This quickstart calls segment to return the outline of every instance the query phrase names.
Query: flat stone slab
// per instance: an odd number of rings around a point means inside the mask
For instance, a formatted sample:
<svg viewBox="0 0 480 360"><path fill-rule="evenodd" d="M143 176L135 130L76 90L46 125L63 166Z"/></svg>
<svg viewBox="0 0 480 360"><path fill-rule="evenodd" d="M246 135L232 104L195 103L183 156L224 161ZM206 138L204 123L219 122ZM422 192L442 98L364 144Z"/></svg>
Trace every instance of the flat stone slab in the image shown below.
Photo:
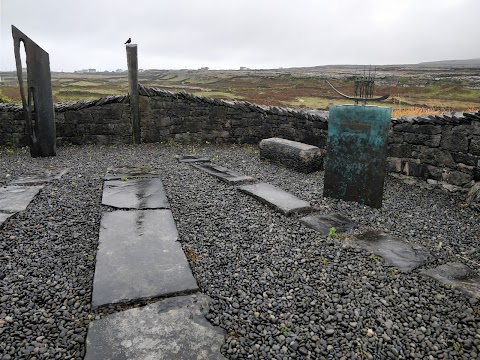
<svg viewBox="0 0 480 360"><path fill-rule="evenodd" d="M199 163L205 162L209 162L212 160L208 157L195 155L176 155L175 157L179 162L186 163L190 163L201 162Z"/></svg>
<svg viewBox="0 0 480 360"><path fill-rule="evenodd" d="M166 209L170 208L161 179L159 178L131 178L124 181L120 180L115 180L105 181L102 198L102 204L118 208L143 209Z"/></svg>
<svg viewBox="0 0 480 360"><path fill-rule="evenodd" d="M378 231L369 231L358 236L353 241L353 245L364 249L383 258L387 264L397 267L403 272L409 272L434 260L434 257L428 249L420 245L410 244L403 241L391 235Z"/></svg>
<svg viewBox="0 0 480 360"><path fill-rule="evenodd" d="M200 293L188 296L181 296L165 299L159 302L140 308L136 308L109 315L99 320L93 321L90 326L86 342L86 351L85 360L165 360L178 359L221 360L226 358L219 351L224 342L225 333L223 329L211 325L204 316L208 310L210 298Z"/></svg>
<svg viewBox="0 0 480 360"><path fill-rule="evenodd" d="M174 219L170 210L131 210L104 213L100 224L99 245L96 260L96 266L93 285L92 306L96 307L113 303L128 302L139 299L168 296L175 294L192 292L198 290L198 286L179 242L177 242L178 234Z"/></svg>
<svg viewBox="0 0 480 360"><path fill-rule="evenodd" d="M310 205L307 201L301 200L295 196L279 188L267 183L260 183L256 184L239 186L239 190L250 195L278 211L287 216L294 213L302 213L311 211Z"/></svg>
<svg viewBox="0 0 480 360"><path fill-rule="evenodd" d="M222 166L209 163L204 163L198 164L194 163L191 165L196 168L204 171L230 184L236 184L255 181L255 179L249 176L244 175L231 170Z"/></svg>
<svg viewBox="0 0 480 360"><path fill-rule="evenodd" d="M434 279L441 284L450 286L463 292L469 296L475 298L480 299L480 275L469 267L461 263L451 262L432 269L422 271L421 273Z"/></svg>
<svg viewBox="0 0 480 360"><path fill-rule="evenodd" d="M67 168L61 168L59 169L50 169L40 170L36 172L29 173L19 177L15 180L10 183L12 185L22 185L24 186L42 184L51 182L51 181L60 179L68 170Z"/></svg>
<svg viewBox="0 0 480 360"><path fill-rule="evenodd" d="M338 214L331 214L329 215L312 215L301 218L300 222L305 225L324 235L329 235L331 227L336 229L336 233L341 233L357 227L355 223L343 216Z"/></svg>
<svg viewBox="0 0 480 360"><path fill-rule="evenodd" d="M26 210L28 205L43 187L44 186L38 185L40 186L10 186L0 187L0 211L6 213L12 213Z"/></svg>
<svg viewBox="0 0 480 360"><path fill-rule="evenodd" d="M146 178L159 177L160 174L158 170L152 168L147 166L130 166L126 166L112 167L107 168L107 172L103 180L121 180L122 178L127 179L142 178Z"/></svg>
<svg viewBox="0 0 480 360"><path fill-rule="evenodd" d="M15 214L9 214L0 212L0 226L10 217Z"/></svg>
<svg viewBox="0 0 480 360"><path fill-rule="evenodd" d="M300 172L309 173L322 170L323 164L324 151L316 146L280 138L268 138L260 141L259 146L261 159L267 159L275 163L280 164Z"/></svg>

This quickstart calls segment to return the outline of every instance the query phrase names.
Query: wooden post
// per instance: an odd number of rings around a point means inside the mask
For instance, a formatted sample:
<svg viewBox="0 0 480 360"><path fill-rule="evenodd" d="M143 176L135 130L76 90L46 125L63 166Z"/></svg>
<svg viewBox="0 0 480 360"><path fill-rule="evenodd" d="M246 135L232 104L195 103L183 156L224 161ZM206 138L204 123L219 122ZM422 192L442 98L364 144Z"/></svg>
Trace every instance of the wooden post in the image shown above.
<svg viewBox="0 0 480 360"><path fill-rule="evenodd" d="M129 91L131 114L131 121L133 133L133 143L140 144L141 140L140 126L139 103L138 80L138 65L137 44L126 44L127 61L128 69Z"/></svg>

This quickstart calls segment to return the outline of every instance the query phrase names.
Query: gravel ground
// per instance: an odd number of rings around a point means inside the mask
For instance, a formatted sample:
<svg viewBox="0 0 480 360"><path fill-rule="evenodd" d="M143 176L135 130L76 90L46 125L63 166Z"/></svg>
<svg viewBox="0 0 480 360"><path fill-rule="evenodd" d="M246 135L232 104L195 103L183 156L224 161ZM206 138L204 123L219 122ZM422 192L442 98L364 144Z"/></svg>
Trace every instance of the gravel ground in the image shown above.
<svg viewBox="0 0 480 360"><path fill-rule="evenodd" d="M407 184L391 177L386 178L383 209L371 209L357 204L322 198L323 172L304 175L260 161L256 147L203 145L149 144L138 146L91 146L59 148L55 158L31 159L27 150L0 150L0 177L4 184L33 169L67 167L71 170L62 178L47 185L34 199L26 211L11 217L0 229L0 359L82 359L85 352L85 338L89 322L116 308L93 312L90 306L99 224L102 212L109 210L100 205L103 179L107 167L129 164L150 165L162 170L162 178L180 234L180 239L202 291L214 299L208 319L226 330L227 336L221 351L229 359L396 359L407 358L430 359L473 359L480 357L480 303L420 275L418 269L406 275L384 265L382 259L346 246L345 240L324 237L301 225L296 217L287 218L228 185L188 165L177 163L173 155L193 153L210 156L217 163L277 186L311 202L318 214L339 213L359 223L360 227L346 236L372 229L388 231L408 241L426 246L438 257L428 268L454 260L479 268L480 216L464 206L460 198L437 191L431 191Z"/></svg>

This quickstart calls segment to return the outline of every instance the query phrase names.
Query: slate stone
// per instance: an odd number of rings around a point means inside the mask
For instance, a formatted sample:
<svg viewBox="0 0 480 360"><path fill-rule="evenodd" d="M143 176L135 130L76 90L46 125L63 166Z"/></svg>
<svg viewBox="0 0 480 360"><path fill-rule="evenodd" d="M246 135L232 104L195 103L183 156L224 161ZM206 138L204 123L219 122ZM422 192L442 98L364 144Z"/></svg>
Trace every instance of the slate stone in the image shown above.
<svg viewBox="0 0 480 360"><path fill-rule="evenodd" d="M267 183L259 183L257 184L240 186L238 189L243 192L248 194L278 211L287 216L294 213L302 213L311 211L310 204L306 201L298 199L297 197L279 188Z"/></svg>
<svg viewBox="0 0 480 360"><path fill-rule="evenodd" d="M315 230L323 235L328 235L332 227L336 229L336 233L341 233L357 227L357 225L344 216L337 214L332 214L328 215L313 215L304 217L300 219L301 223Z"/></svg>
<svg viewBox="0 0 480 360"><path fill-rule="evenodd" d="M480 275L469 267L461 263L451 262L432 269L422 271L421 273L434 279L444 285L449 285L453 288L457 289L474 298L480 299Z"/></svg>
<svg viewBox="0 0 480 360"><path fill-rule="evenodd" d="M300 172L309 173L322 170L323 166L323 156L324 152L316 146L306 144L299 142L278 138L269 138L261 140L259 144L260 152L260 158L269 160Z"/></svg>
<svg viewBox="0 0 480 360"><path fill-rule="evenodd" d="M130 166L126 165L128 166L110 167L108 168L104 180L120 180L123 178L129 179L140 178L148 178L157 177L160 175L159 171L150 167L144 166Z"/></svg>
<svg viewBox="0 0 480 360"><path fill-rule="evenodd" d="M186 163L205 162L209 162L211 161L209 157L200 156L196 155L176 155L175 157L179 162Z"/></svg>
<svg viewBox="0 0 480 360"><path fill-rule="evenodd" d="M116 211L103 214L100 227L99 242L93 286L92 306L97 307L111 303L128 302L133 300L167 296L180 293L186 293L198 290L198 286L191 272L189 265L178 240L178 234L171 210L131 210L129 211Z"/></svg>
<svg viewBox="0 0 480 360"><path fill-rule="evenodd" d="M40 184L49 183L55 179L59 179L69 170L66 168L61 168L59 169L47 169L29 173L22 176L16 179L9 184L14 185L20 185L24 186Z"/></svg>
<svg viewBox="0 0 480 360"><path fill-rule="evenodd" d="M165 299L159 302L140 308L136 308L113 314L104 317L91 323L86 342L86 351L85 360L153 360L189 359L204 360L220 360L225 358L219 351L224 342L225 332L219 327L214 327L206 320L204 316L208 310L210 298L202 293Z"/></svg>
<svg viewBox="0 0 480 360"><path fill-rule="evenodd" d="M145 209L166 209L170 208L168 200L166 196L164 188L160 178L130 178L125 181L117 180L105 181L102 198L102 204L118 208Z"/></svg>
<svg viewBox="0 0 480 360"><path fill-rule="evenodd" d="M1 188L0 189L0 211L8 213L23 211L25 210L34 197L44 186L6 186Z"/></svg>
<svg viewBox="0 0 480 360"><path fill-rule="evenodd" d="M433 254L424 247L420 245L412 244L407 243L391 235L378 231L369 231L357 236L353 241L353 245L364 249L383 258L387 264L397 267L403 272L409 272L434 260Z"/></svg>
<svg viewBox="0 0 480 360"><path fill-rule="evenodd" d="M0 212L0 226L10 217L15 214L9 214Z"/></svg>
<svg viewBox="0 0 480 360"><path fill-rule="evenodd" d="M196 168L206 172L216 177L221 180L226 182L230 184L237 184L255 181L252 177L241 174L231 170L222 166L209 163L195 164L195 163L191 165Z"/></svg>

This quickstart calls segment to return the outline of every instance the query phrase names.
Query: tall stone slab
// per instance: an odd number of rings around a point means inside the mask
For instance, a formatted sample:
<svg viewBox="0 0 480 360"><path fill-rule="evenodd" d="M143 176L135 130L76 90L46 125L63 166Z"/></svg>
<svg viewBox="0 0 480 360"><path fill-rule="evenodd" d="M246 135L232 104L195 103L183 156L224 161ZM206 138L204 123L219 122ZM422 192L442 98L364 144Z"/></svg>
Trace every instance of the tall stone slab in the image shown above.
<svg viewBox="0 0 480 360"><path fill-rule="evenodd" d="M342 105L340 106L331 106L330 111L328 129L327 152L325 167L324 188L323 196L351 201L355 201L379 209L382 205L383 190L386 165L388 138L388 133L391 115L391 108L374 106Z"/></svg>
<svg viewBox="0 0 480 360"><path fill-rule="evenodd" d="M45 51L12 24L12 34L14 42L14 49L17 73L22 101L26 122L27 134L29 138L30 153L32 157L44 157L56 155L56 132L51 83L51 76L49 62L49 54ZM23 42L25 48L27 71L27 90L24 87L22 68L22 63L20 53L20 44Z"/></svg>

